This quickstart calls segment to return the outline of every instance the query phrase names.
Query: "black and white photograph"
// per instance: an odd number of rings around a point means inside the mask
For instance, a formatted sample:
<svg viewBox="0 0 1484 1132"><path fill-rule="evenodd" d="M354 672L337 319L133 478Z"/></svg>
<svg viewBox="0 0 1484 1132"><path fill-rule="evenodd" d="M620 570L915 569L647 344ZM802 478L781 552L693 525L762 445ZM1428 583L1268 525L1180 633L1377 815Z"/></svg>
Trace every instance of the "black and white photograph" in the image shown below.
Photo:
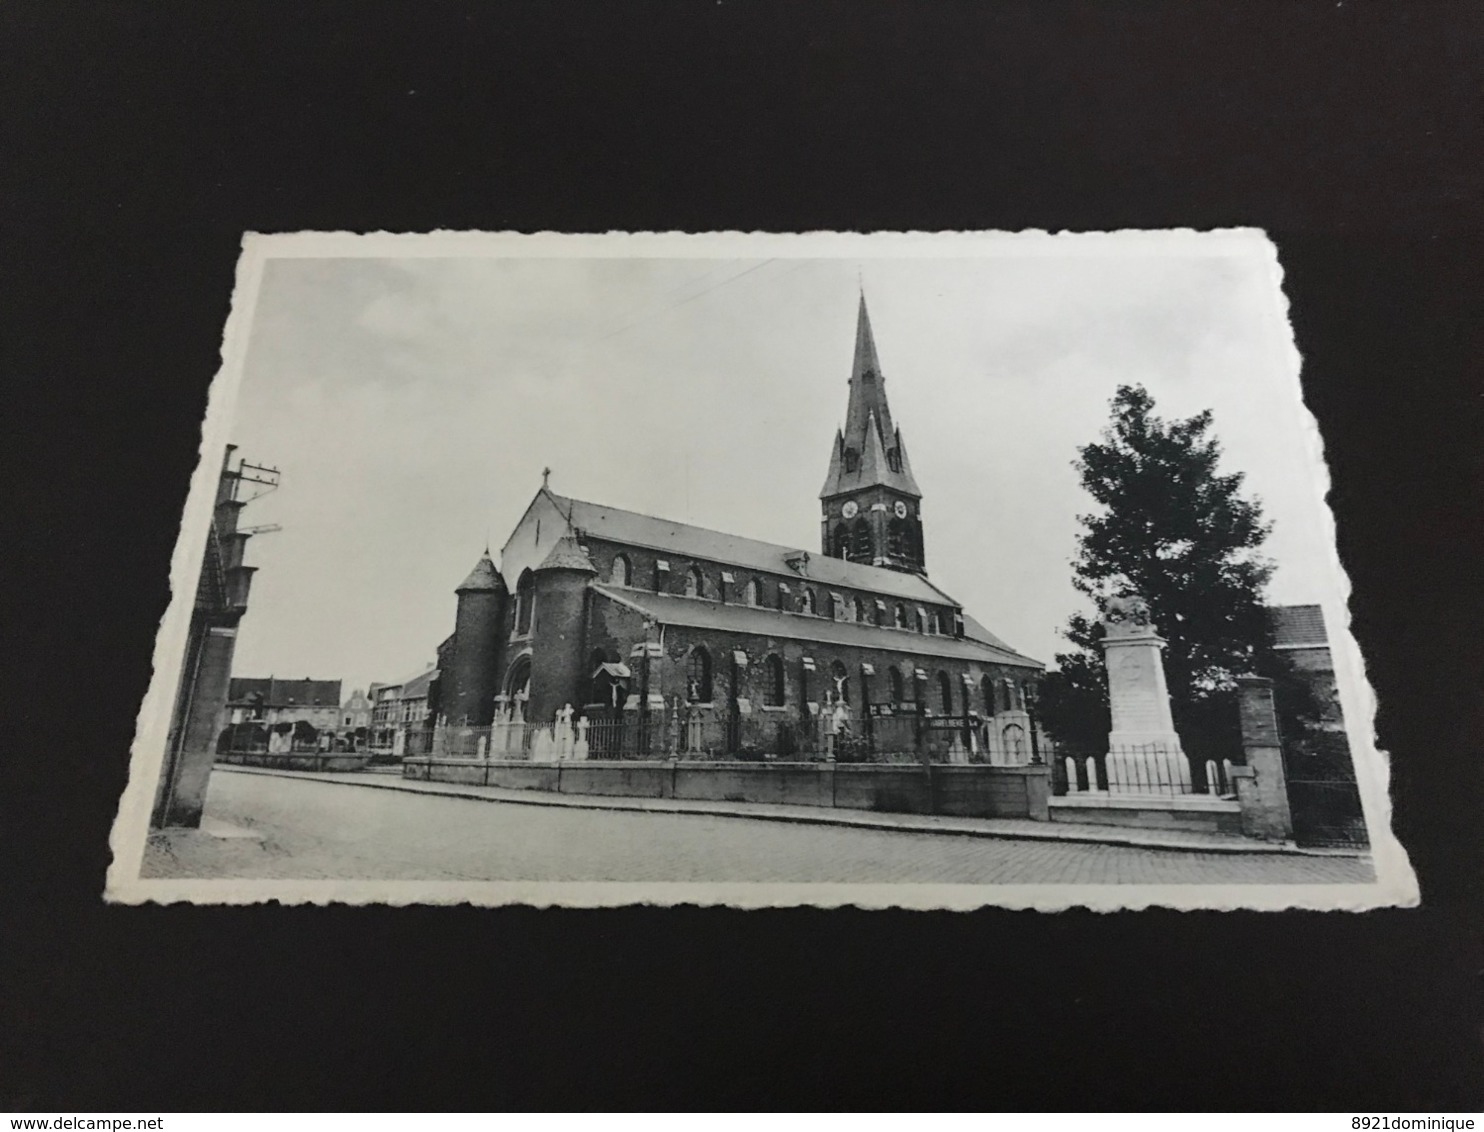
<svg viewBox="0 0 1484 1132"><path fill-rule="evenodd" d="M1386 760L1373 744L1374 702L1349 624L1320 437L1304 403L1277 251L1259 230L1209 232L849 234L248 236L187 510L114 842L113 901L797 905L944 908L1367 908L1416 902L1416 880L1390 828Z"/></svg>

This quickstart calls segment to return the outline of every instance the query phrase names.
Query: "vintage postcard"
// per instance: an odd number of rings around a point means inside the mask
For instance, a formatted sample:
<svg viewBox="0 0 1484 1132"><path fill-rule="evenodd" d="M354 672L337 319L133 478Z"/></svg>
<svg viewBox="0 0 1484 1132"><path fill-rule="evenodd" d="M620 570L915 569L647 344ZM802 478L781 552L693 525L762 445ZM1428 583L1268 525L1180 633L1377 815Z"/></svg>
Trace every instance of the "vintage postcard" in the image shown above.
<svg viewBox="0 0 1484 1132"><path fill-rule="evenodd" d="M1387 761L1373 746L1374 701L1349 624L1319 433L1303 402L1278 253L1261 231L1076 233L248 235L181 535L113 843L110 901L800 905L920 908L1368 908L1417 902L1417 881L1390 827Z"/></svg>

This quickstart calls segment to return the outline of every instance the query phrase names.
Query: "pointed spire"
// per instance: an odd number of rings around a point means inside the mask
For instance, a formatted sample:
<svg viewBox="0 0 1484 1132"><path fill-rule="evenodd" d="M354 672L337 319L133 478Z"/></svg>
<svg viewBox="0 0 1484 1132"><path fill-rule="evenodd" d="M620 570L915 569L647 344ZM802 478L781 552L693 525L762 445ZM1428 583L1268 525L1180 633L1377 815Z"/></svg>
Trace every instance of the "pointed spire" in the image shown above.
<svg viewBox="0 0 1484 1132"><path fill-rule="evenodd" d="M825 483L821 491L821 498L835 493L838 488L842 472L842 458L844 446L843 433L838 429L831 450L831 455Z"/></svg>
<svg viewBox="0 0 1484 1132"><path fill-rule="evenodd" d="M564 569L596 574L597 571L586 551L573 535L563 535L554 545L544 561L537 567L537 571L555 570Z"/></svg>
<svg viewBox="0 0 1484 1132"><path fill-rule="evenodd" d="M860 478L862 482L871 483L880 482L891 470L888 464L880 428L873 410L868 419L868 424L865 434L865 443L860 466Z"/></svg>
<svg viewBox="0 0 1484 1132"><path fill-rule="evenodd" d="M497 591L505 588L504 582L493 562L487 547L485 552L471 572L461 585L457 587L455 593L472 592L486 592Z"/></svg>
<svg viewBox="0 0 1484 1132"><path fill-rule="evenodd" d="M900 435L892 419L866 301L862 290L859 302L857 328L845 425L837 440L822 497L882 483L919 497L920 492L904 461L897 470L887 460L885 453L900 446ZM880 452L880 459L874 459L867 453ZM847 455L853 451L854 461Z"/></svg>

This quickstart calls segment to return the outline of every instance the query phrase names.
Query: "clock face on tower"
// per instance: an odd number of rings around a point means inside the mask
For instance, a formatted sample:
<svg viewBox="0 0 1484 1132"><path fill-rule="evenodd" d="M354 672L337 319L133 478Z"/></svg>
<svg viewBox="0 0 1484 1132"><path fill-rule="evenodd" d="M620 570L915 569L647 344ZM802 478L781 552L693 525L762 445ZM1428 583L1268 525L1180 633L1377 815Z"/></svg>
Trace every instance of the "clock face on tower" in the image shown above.
<svg viewBox="0 0 1484 1132"><path fill-rule="evenodd" d="M899 500L895 503L894 512L897 518L904 519L908 516L908 508L905 502Z"/></svg>
<svg viewBox="0 0 1484 1132"><path fill-rule="evenodd" d="M842 514L845 519L850 519L855 517L859 510L859 506L855 501L851 500L846 502L842 508Z"/></svg>

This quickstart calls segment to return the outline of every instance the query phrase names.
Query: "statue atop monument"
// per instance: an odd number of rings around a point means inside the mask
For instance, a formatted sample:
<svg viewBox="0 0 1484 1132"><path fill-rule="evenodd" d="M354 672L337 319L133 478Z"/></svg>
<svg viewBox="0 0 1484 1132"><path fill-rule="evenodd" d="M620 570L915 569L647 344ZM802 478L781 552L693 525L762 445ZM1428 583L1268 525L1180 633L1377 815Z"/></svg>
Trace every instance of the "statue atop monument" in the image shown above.
<svg viewBox="0 0 1484 1132"><path fill-rule="evenodd" d="M1106 601L1102 618L1106 633L1110 637L1150 636L1154 634L1150 610L1146 600L1135 594L1111 597Z"/></svg>
<svg viewBox="0 0 1484 1132"><path fill-rule="evenodd" d="M1112 597L1105 603L1102 620L1106 631L1102 644L1108 678L1109 704L1112 723L1107 764L1110 783L1125 790L1146 784L1152 769L1161 786L1189 785L1189 768L1174 727L1161 654L1165 641L1156 633L1147 601L1135 594Z"/></svg>

